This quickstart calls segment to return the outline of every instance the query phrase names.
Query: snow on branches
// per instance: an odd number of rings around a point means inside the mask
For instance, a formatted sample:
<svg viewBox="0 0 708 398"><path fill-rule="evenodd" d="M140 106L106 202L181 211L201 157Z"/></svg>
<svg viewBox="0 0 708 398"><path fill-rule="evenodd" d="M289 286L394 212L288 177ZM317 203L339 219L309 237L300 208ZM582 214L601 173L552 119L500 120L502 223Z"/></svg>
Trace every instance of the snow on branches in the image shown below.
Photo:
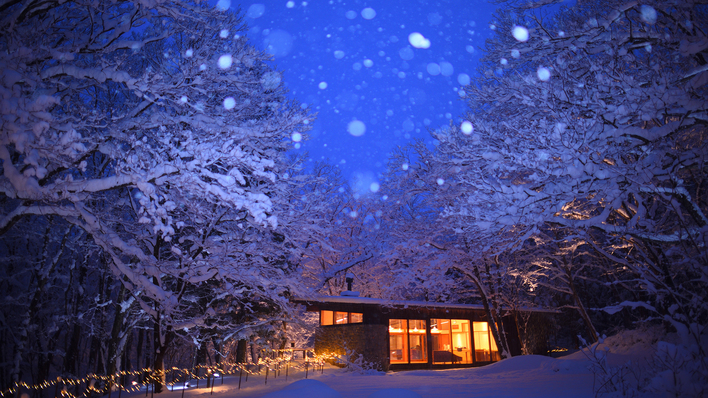
<svg viewBox="0 0 708 398"><path fill-rule="evenodd" d="M439 144L430 166L446 183L437 196L446 207L442 214L456 232L479 243L478 256L518 250L532 237L562 230L561 236L585 241L617 268L631 271L632 284L662 317L686 336L700 334L708 314L708 299L705 294L708 271L705 188L708 145L706 138L706 97L708 42L703 8L695 1L637 2L588 2L561 10L552 20L544 21L538 13L500 15L494 40L489 41L482 80L464 88L471 110L462 124L433 133Z"/></svg>
<svg viewBox="0 0 708 398"><path fill-rule="evenodd" d="M284 200L286 185L277 182L287 163L284 156L292 131L306 131L309 115L285 97L279 74L265 64L269 56L250 47L239 33L242 23L237 15L190 2L97 2L73 1L54 3L7 3L0 24L0 116L0 158L2 162L0 231L6 235L21 218L57 216L85 230L110 258L111 269L128 289L144 312L175 329L216 323L213 309L224 316L219 325L227 329L234 306L248 310L251 301L283 305L282 295L290 289L282 267L275 267L281 251L267 248L278 243L272 236L278 226L277 201Z"/></svg>

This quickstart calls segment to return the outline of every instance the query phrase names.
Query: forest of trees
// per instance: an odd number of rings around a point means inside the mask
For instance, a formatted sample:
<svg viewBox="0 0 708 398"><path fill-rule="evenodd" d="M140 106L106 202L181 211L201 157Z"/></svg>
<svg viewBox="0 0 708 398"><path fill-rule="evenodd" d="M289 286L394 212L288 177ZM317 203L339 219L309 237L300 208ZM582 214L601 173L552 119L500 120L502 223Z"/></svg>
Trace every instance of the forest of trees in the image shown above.
<svg viewBox="0 0 708 398"><path fill-rule="evenodd" d="M698 0L637 1L587 0L559 8L554 1L499 0L500 8L476 79L463 89L468 109L463 122L431 130L435 147L419 142L395 150L378 194L355 196L332 164L308 162L305 156L290 151L292 133L306 134L315 116L290 98L268 56L248 45L239 15L203 4L177 0L169 2L9 1L0 3L0 160L0 390L22 381L37 383L59 375L67 378L125 370L239 361L256 360L257 347L281 348L302 322L289 297L340 293L347 271L355 275L357 290L369 297L483 304L490 321L521 307L553 308L562 311L548 331L562 340L579 336L591 343L622 328L661 325L681 341L669 365L685 376L708 385L708 129L708 3ZM508 357L506 333L489 322L498 347Z"/></svg>

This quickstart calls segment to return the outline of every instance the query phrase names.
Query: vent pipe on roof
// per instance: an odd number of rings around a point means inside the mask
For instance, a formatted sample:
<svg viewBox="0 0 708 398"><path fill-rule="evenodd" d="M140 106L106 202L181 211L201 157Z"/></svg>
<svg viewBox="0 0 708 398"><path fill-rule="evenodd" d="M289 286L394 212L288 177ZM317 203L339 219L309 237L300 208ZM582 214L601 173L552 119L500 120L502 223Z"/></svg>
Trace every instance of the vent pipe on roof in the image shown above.
<svg viewBox="0 0 708 398"><path fill-rule="evenodd" d="M352 290L352 286L354 278L354 275L351 273L347 273L346 276L347 290L350 291Z"/></svg>
<svg viewBox="0 0 708 398"><path fill-rule="evenodd" d="M355 291L352 291L352 285L354 280L354 276L352 273L348 272L345 279L347 283L347 289L346 291L342 291L340 295L343 296L359 297L359 292Z"/></svg>

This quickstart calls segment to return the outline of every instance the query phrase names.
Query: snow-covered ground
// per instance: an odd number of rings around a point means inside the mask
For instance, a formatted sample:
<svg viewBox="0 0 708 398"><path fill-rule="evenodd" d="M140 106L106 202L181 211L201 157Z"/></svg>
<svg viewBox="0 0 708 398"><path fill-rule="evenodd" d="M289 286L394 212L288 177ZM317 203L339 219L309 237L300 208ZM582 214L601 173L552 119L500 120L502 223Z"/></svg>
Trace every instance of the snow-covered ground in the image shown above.
<svg viewBox="0 0 708 398"><path fill-rule="evenodd" d="M238 388L239 376L226 376L223 381L218 379L213 390L205 387L206 382L200 381L200 388L169 391L161 396L180 398L183 393L185 398L207 398L211 395L217 398L253 398L257 397L278 398L348 398L363 397L382 398L456 397L595 397L595 389L600 380L591 370L590 351L586 349L558 358L531 355L514 357L484 367L446 370L423 370L365 374L327 365L323 371L313 371L310 367L307 380L304 371L291 368L286 381L284 369L277 377L271 370L266 381L265 372L242 379L241 389ZM606 355L608 367L616 369L627 363L640 364L647 361L656 347L656 335L629 331L607 339L595 351L600 355ZM666 394L630 393L629 396L660 397ZM622 396L620 391L600 395L606 397ZM130 394L135 398L145 397L145 390L139 394Z"/></svg>
<svg viewBox="0 0 708 398"><path fill-rule="evenodd" d="M287 381L283 371L277 378L270 373L266 385L264 372L260 375L251 375L247 382L242 378L242 389L238 390L238 376L226 376L223 385L218 379L213 390L213 397L234 397L245 398L266 397L270 398L381 397L391 398L410 397L593 397L593 376L588 369L588 362L582 354L577 353L565 358L556 359L542 356L523 356L511 358L485 367L447 370L425 370L362 374L331 366L325 366L324 372L309 372L307 380L302 370L289 375ZM199 389L189 389L184 393L185 398L194 398L211 394L202 380ZM166 395L182 394L179 389Z"/></svg>
<svg viewBox="0 0 708 398"><path fill-rule="evenodd" d="M223 381L217 379L213 391L205 387L206 383L201 380L199 389L191 388L184 392L184 398L196 398L202 396L251 398L260 397L278 398L371 397L399 398L404 397L593 397L593 374L588 370L589 362L583 354L579 352L562 358L553 358L541 356L523 356L511 358L485 367L444 370L425 370L364 374L326 365L323 372L310 369L307 380L303 371L290 372L286 381L284 370L276 378L271 371L266 384L265 373L249 376L248 381L243 377L240 391L238 387L239 376L226 376ZM162 394L177 398L176 394L182 394L181 389ZM135 394L133 398L139 398L141 394Z"/></svg>

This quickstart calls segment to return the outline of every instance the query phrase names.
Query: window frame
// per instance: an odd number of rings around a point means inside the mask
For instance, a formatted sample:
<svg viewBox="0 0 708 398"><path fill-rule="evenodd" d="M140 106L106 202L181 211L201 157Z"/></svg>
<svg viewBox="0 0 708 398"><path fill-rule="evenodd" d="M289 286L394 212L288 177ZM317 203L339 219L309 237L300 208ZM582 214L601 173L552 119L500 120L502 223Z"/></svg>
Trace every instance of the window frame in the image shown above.
<svg viewBox="0 0 708 398"><path fill-rule="evenodd" d="M331 310L320 310L319 313L320 318L319 323L320 326L336 326L350 324L355 324L364 323L364 316L363 312L351 312ZM344 318L339 318L346 320L343 322L337 322L337 316L342 314L346 314ZM354 316L358 319L354 322Z"/></svg>
<svg viewBox="0 0 708 398"><path fill-rule="evenodd" d="M389 364L402 364L406 365L415 364L425 364L429 363L428 350L428 337L429 333L428 329L429 319L396 318L388 318L388 336L389 358ZM402 360L394 360L391 354L400 348L393 348L391 344L392 337L400 338L403 343L401 349L400 347ZM411 344L413 340L420 340L419 349L412 348ZM393 322L400 323L398 328L393 327ZM415 356L421 357L417 359L412 359ZM414 354L413 350L421 352Z"/></svg>

